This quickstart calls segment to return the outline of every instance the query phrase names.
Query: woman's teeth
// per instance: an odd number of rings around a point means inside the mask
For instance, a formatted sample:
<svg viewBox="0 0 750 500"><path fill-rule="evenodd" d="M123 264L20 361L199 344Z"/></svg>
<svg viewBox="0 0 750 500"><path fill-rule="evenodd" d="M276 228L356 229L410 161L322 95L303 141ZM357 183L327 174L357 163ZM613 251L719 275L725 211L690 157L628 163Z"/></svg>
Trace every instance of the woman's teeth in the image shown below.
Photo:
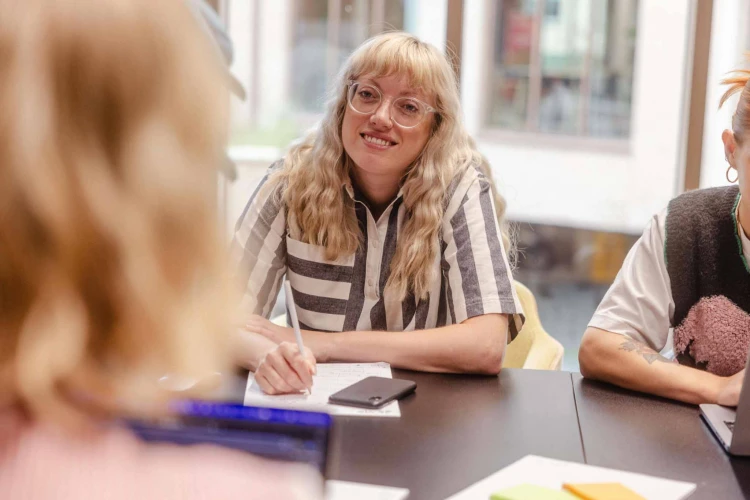
<svg viewBox="0 0 750 500"><path fill-rule="evenodd" d="M392 144L388 141L387 141L364 134L364 139L368 142L383 146L389 146Z"/></svg>

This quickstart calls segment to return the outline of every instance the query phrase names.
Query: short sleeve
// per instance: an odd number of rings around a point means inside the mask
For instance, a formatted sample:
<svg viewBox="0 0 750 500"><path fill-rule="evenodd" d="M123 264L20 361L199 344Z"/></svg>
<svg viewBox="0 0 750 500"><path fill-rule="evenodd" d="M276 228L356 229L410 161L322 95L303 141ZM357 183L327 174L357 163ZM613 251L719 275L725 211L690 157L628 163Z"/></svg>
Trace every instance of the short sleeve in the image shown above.
<svg viewBox="0 0 750 500"><path fill-rule="evenodd" d="M617 276L590 321L589 326L630 337L646 344L660 352L666 345L674 313L674 304L671 293L671 287L664 256L664 247L666 210L652 218L640 238L630 250Z"/></svg>
<svg viewBox="0 0 750 500"><path fill-rule="evenodd" d="M286 242L286 219L279 191L282 187L272 179L273 173L279 168L277 163L272 166L263 178L249 200L235 227L235 232L231 246L231 256L236 280L243 294L241 305L242 312L268 317L271 313L286 270L287 255Z"/></svg>
<svg viewBox="0 0 750 500"><path fill-rule="evenodd" d="M447 295L449 309L455 323L460 323L470 318L491 313L507 314L509 318L509 341L515 338L524 321L523 312L514 284L496 213L490 184L488 180L474 169L470 169L463 177L448 206L443 226L443 272L447 279Z"/></svg>

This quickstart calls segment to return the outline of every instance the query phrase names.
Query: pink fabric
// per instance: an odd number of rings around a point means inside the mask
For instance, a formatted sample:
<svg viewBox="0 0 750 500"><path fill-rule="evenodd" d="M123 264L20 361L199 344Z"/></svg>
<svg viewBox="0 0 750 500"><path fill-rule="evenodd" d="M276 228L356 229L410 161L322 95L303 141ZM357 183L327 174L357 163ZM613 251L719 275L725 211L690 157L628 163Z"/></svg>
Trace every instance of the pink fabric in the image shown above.
<svg viewBox="0 0 750 500"><path fill-rule="evenodd" d="M697 363L706 363L707 371L722 376L731 376L744 368L750 343L750 315L724 296L713 296L703 298L692 307L683 321L674 331L674 343L676 352L685 353L686 349Z"/></svg>
<svg viewBox="0 0 750 500"><path fill-rule="evenodd" d="M264 460L242 453L211 446L182 447L174 445L159 445L145 444L125 430L115 428L93 431L85 436L74 436L55 428L26 422L17 411L0 411L0 499L46 500L51 499L143 500L156 499L285 499L296 500L321 498L322 484L318 475L307 466L283 464Z"/></svg>

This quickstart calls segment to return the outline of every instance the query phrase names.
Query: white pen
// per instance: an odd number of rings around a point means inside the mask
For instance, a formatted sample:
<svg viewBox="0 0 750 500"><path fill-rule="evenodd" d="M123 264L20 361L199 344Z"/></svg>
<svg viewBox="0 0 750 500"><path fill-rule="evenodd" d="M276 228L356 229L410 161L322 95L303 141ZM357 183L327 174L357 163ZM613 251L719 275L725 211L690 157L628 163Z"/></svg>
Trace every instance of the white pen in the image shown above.
<svg viewBox="0 0 750 500"><path fill-rule="evenodd" d="M299 325L297 314L290 282L285 279L284 286L287 305L296 340L300 354L304 357L305 354L303 341Z"/></svg>

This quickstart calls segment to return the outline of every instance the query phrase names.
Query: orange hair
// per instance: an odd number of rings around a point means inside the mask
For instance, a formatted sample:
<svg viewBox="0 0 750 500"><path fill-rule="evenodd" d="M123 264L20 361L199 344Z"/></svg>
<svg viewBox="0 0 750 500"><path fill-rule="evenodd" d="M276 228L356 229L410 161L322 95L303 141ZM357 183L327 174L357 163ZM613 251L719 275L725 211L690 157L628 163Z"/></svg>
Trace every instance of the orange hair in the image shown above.
<svg viewBox="0 0 750 500"><path fill-rule="evenodd" d="M93 413L149 413L167 399L155 382L167 372L191 378L223 368L228 356L223 335L229 331L223 264L214 200L215 174L226 138L227 99L215 51L182 0L0 0L0 404L22 406L30 417L76 422Z"/></svg>
<svg viewBox="0 0 750 500"><path fill-rule="evenodd" d="M727 100L736 93L740 93L738 105L736 110L732 118L732 128L736 141L740 142L747 132L750 132L750 87L748 84L750 81L750 70L742 69L737 69L731 73L721 81L721 85L728 85L729 87L723 95L718 106L722 107Z"/></svg>

